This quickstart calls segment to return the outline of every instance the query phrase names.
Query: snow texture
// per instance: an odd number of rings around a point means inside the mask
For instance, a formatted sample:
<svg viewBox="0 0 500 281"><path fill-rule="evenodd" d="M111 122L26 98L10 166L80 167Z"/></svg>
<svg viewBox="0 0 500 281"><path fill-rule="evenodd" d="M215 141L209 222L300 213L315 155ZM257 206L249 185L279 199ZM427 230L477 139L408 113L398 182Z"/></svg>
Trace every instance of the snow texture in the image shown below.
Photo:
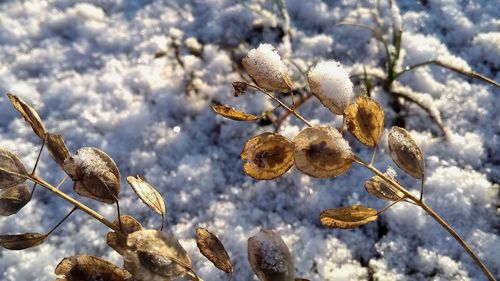
<svg viewBox="0 0 500 281"><path fill-rule="evenodd" d="M73 158L76 166L83 170L84 175L103 175L110 171L110 166L109 168L107 164L93 149L88 147L85 147L78 150L76 154Z"/></svg>
<svg viewBox="0 0 500 281"><path fill-rule="evenodd" d="M114 159L122 175L142 175L161 192L167 204L167 229L176 236L191 258L194 270L205 280L225 280L225 275L201 255L196 246L195 231L198 226L205 227L220 238L234 263L234 281L256 280L247 259L247 240L262 228L271 229L281 236L293 253L296 276L316 280L486 280L481 271L453 238L425 213L412 204L400 203L384 213L374 222L353 230L328 229L321 226L318 217L321 210L360 203L373 208L382 208L387 203L368 194L362 186L373 174L357 165L341 176L330 180L319 180L303 175L294 168L278 179L271 181L256 181L243 174L239 154L247 138L275 129L262 123L244 123L226 120L214 114L209 105L215 101L226 103L246 112L257 113L273 108L277 105L263 95L251 93L233 99L231 82L249 79L240 63L248 52L262 43L274 45L288 67L294 88L307 89L306 73L320 61L336 60L343 63L353 79L357 95L364 65L380 74L385 55L384 47L365 29L336 23L345 21L377 26L372 15L377 1L286 0L286 8L290 17L290 32L281 30L283 18L270 1L197 0L163 1L86 0L0 1L0 146L15 152L30 172L42 143L7 99L6 92L18 95L36 108L49 132L62 134L71 152L83 147L99 147ZM401 118L424 154L426 173L424 200L467 240L496 277L500 280L500 218L499 214L500 152L500 92L497 87L434 65L426 65L400 75L398 82L411 89L437 110L449 132L449 140L443 140L436 125L420 107L405 101L402 111L393 110L391 97L380 86L371 93L385 109L385 128L393 127L396 117ZM500 82L500 33L498 1L397 0L404 29L399 69L427 60L445 57ZM64 257L84 253L98 256L122 266L124 260L104 243L108 228L81 212L75 212L43 245L26 251L0 250L0 281L24 280L47 281L55 279L54 268ZM72 208L68 203L38 186L32 200L14 216L0 218L0 234L48 231ZM162 219L146 207L123 180L120 198L121 213L133 215L147 228L159 228ZM385 131L378 147L374 166L384 170L390 164L398 173L398 180L418 196L420 183L395 167L389 156ZM342 119L333 115L315 99L310 99L298 109L312 123L340 127ZM65 175L44 151L36 173L56 185ZM380 1L382 29L389 41L392 23L388 1ZM78 198L112 221L116 218L115 206ZM280 132L291 139L303 129L303 123L291 117L284 122ZM353 152L368 161L372 152L344 132ZM59 189L77 198L70 181L66 181Z"/></svg>
<svg viewBox="0 0 500 281"><path fill-rule="evenodd" d="M288 78L287 69L276 49L270 44L260 44L258 48L250 50L247 55L243 60L243 64L246 70L251 77L254 78L257 84L267 90L274 90L281 91L279 90L287 91L287 85L285 82L286 76Z"/></svg>

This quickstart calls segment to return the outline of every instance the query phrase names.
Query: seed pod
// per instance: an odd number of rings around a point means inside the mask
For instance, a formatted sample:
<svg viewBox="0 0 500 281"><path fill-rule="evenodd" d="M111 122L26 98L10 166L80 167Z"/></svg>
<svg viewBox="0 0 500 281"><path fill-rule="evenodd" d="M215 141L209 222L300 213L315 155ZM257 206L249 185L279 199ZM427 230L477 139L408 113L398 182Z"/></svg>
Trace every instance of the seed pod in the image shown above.
<svg viewBox="0 0 500 281"><path fill-rule="evenodd" d="M0 216L9 216L17 213L21 209L30 201L31 197L31 193L26 184L21 184L13 186L0 190Z"/></svg>
<svg viewBox="0 0 500 281"><path fill-rule="evenodd" d="M0 147L0 189L6 188L12 186L20 184L25 182L26 177L28 174L24 166L17 156L13 153Z"/></svg>
<svg viewBox="0 0 500 281"><path fill-rule="evenodd" d="M245 58L243 58L242 63L248 73L260 87L270 91L274 91L289 92L292 88L292 84L288 75L287 67L286 67L276 49L270 44L260 44L258 48L250 50Z"/></svg>
<svg viewBox="0 0 500 281"><path fill-rule="evenodd" d="M21 250L41 245L46 241L48 237L46 234L36 233L24 233L26 234L10 235L0 235L0 247L11 250Z"/></svg>
<svg viewBox="0 0 500 281"><path fill-rule="evenodd" d="M390 155L392 159L396 164L396 165L411 176L417 179L422 179L424 176L424 161L422 153L419 147L408 132L404 128L393 126L390 131L388 137L388 143L389 147Z"/></svg>
<svg viewBox="0 0 500 281"><path fill-rule="evenodd" d="M204 228L198 227L196 232L197 234L197 245L201 253L209 260L218 268L223 271L227 273L232 273L233 269L232 264L230 258L221 241L213 234Z"/></svg>
<svg viewBox="0 0 500 281"><path fill-rule="evenodd" d="M240 156L244 162L243 169L246 174L256 179L263 180L269 180L280 176L290 169L294 162L293 155L294 145L287 138L275 133L266 132L250 139L246 142Z"/></svg>
<svg viewBox="0 0 500 281"><path fill-rule="evenodd" d="M63 168L64 161L70 157L71 156L62 136L57 134L49 133L47 133L47 147L49 152L51 156L58 165L59 167Z"/></svg>
<svg viewBox="0 0 500 281"><path fill-rule="evenodd" d="M114 249L118 253L123 256L127 248L127 241L126 237L124 237L115 232L108 232L106 241L107 245ZM143 229L142 225L133 217L128 215L121 215L120 217L122 224L122 230L125 234L129 234ZM117 218L113 223L119 227L119 222Z"/></svg>
<svg viewBox="0 0 500 281"><path fill-rule="evenodd" d="M258 119L258 116L240 111L232 107L226 106L228 105L218 104L212 104L212 109L218 114L226 118L238 121L254 121Z"/></svg>
<svg viewBox="0 0 500 281"><path fill-rule="evenodd" d="M292 256L287 246L279 235L270 230L261 230L258 234L248 239L248 258L251 266L254 272L261 281L294 281L294 268Z"/></svg>
<svg viewBox="0 0 500 281"><path fill-rule="evenodd" d="M378 102L371 98L366 96L358 96L355 102L345 108L345 115L347 127L350 132L362 143L370 147L375 147L378 143L383 129L384 121L384 111Z"/></svg>
<svg viewBox="0 0 500 281"><path fill-rule="evenodd" d="M122 281L128 280L132 281L130 273L123 269L115 265L110 262L97 257L84 254L80 255L74 256L64 258L57 266L54 273L59 276L55 281L84 281L91 280Z"/></svg>
<svg viewBox="0 0 500 281"><path fill-rule="evenodd" d="M161 195L157 190L142 178L139 176L134 177L130 176L126 179L133 190L138 196L142 201L144 203L154 211L162 216L162 229L163 225L166 215L166 209L163 197Z"/></svg>
<svg viewBox="0 0 500 281"><path fill-rule="evenodd" d="M352 164L353 154L348 143L338 131L329 126L317 127L307 128L303 130L294 138L295 150L294 154L296 167L301 171L311 176L321 178L332 178L340 175L349 169Z"/></svg>
<svg viewBox="0 0 500 281"><path fill-rule="evenodd" d="M326 226L334 228L340 228L344 229L349 228L354 228L365 224L372 221L376 220L377 216L377 210L358 204L356 205L345 207L330 209L325 210L321 212L320 217L321 223Z"/></svg>
<svg viewBox="0 0 500 281"><path fill-rule="evenodd" d="M124 266L132 275L135 279L153 281L162 281L184 276L187 272L191 270L191 261L186 252L175 237L171 234L155 230L141 230L130 234L127 239L127 250L124 257Z"/></svg>
<svg viewBox="0 0 500 281"><path fill-rule="evenodd" d="M78 150L75 156L66 159L63 166L65 171L75 182L73 187L76 193L82 196L87 197L102 202L112 204L117 200L120 190L120 175L117 167L113 160L104 152L96 148L88 147L83 147Z"/></svg>
<svg viewBox="0 0 500 281"><path fill-rule="evenodd" d="M31 107L30 105L20 98L12 94L7 94L8 97L15 109L19 111L24 118L31 126L33 130L42 140L46 140L46 130L42 121L36 110Z"/></svg>

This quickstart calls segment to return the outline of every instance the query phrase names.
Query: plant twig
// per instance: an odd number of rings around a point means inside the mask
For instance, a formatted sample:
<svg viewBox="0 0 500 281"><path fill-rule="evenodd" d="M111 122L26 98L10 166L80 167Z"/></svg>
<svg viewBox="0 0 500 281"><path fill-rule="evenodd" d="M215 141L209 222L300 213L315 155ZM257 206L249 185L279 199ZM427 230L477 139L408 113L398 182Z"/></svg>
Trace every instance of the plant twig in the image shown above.
<svg viewBox="0 0 500 281"><path fill-rule="evenodd" d="M35 174L41 155L42 152L46 142L44 139L43 141L38 154L37 157L36 161L33 168L31 172L32 175ZM33 185L30 196L30 200L32 198L37 185L36 181Z"/></svg>
<svg viewBox="0 0 500 281"><path fill-rule="evenodd" d="M76 209L77 211L77 207L73 207L71 211L59 222L46 234L48 236L62 224Z"/></svg>

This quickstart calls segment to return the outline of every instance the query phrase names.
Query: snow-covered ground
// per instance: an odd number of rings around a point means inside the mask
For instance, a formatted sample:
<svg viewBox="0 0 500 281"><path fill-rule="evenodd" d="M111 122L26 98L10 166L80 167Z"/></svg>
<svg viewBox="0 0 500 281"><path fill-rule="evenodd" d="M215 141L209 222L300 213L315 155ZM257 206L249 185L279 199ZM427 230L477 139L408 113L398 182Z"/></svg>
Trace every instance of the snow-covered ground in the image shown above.
<svg viewBox="0 0 500 281"><path fill-rule="evenodd" d="M196 272L206 280L223 280L224 274L211 265L196 249L195 230L197 226L206 227L221 239L233 260L235 281L256 280L247 261L247 240L263 227L272 229L281 235L293 253L297 276L317 280L485 280L483 274L458 244L431 218L411 204L399 204L374 222L353 230L326 229L318 221L320 210L358 203L378 208L387 203L368 195L362 185L371 175L359 166L332 180L318 180L304 175L294 169L275 181L256 181L243 174L239 153L246 139L261 132L274 130L272 126L229 121L215 115L210 106L212 101L223 102L253 113L273 108L274 104L262 95L252 94L233 98L231 82L242 79L237 70L243 53L263 42L274 44L293 72L292 80L304 83L291 61L305 70L320 60L337 59L354 71L364 65L377 65L384 56L382 46L364 29L335 25L342 20L371 24L376 0L354 1L287 0L292 38L285 36L278 26L281 21L279 11L271 12L271 1L196 0L174 1L135 0L33 1L0 1L0 146L16 152L28 168L34 165L40 142L9 102L5 93L11 92L32 103L39 112L49 131L61 133L72 152L83 146L94 146L106 151L117 163L122 174L121 212L134 215L148 227L159 227L161 218L141 203L124 181L123 176L141 174L162 192L167 205L167 228L177 236L190 255ZM425 154L426 164L425 200L467 240L496 276L500 278L500 218L499 213L500 151L500 89L432 65L401 76L400 82L423 94L422 99L434 103L450 133L449 142L437 136L437 128L423 110L411 104L405 114L407 126ZM455 62L500 82L500 13L498 1L408 0L398 1L404 27L402 67L440 56L455 57ZM0 280L55 280L54 268L63 257L85 252L122 264L121 257L105 245L107 228L78 211L40 247L24 251L0 250ZM39 187L32 201L15 216L0 218L0 234L47 231L72 208L65 202ZM312 122L342 123L316 100L310 100L299 109ZM64 175L45 152L37 172L55 185ZM391 126L395 115L388 103L388 94L378 89L373 95L386 107L386 126ZM391 164L384 135L375 165L383 170ZM281 132L291 139L303 126L296 120L284 122ZM113 206L81 199L112 219L116 215ZM391 24L388 4L381 0L382 20L388 29ZM371 153L349 136L353 149L367 160ZM398 172L402 182L418 191L419 182ZM68 181L61 189L75 195ZM165 52L165 57L155 58L158 52Z"/></svg>

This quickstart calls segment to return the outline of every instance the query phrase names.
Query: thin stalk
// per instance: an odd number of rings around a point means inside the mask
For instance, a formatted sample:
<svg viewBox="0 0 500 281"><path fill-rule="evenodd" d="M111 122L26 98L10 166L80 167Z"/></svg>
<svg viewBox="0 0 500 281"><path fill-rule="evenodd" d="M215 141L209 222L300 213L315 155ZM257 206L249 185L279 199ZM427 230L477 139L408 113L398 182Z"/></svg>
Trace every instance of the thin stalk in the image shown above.
<svg viewBox="0 0 500 281"><path fill-rule="evenodd" d="M195 274L195 273L191 271L187 271L186 276L188 278L194 281L204 281L204 280Z"/></svg>
<svg viewBox="0 0 500 281"><path fill-rule="evenodd" d="M62 224L76 209L77 211L77 207L73 207L71 211L58 223L46 234L48 236Z"/></svg>
<svg viewBox="0 0 500 281"><path fill-rule="evenodd" d="M56 186L57 189L59 189L68 177L68 175L65 175L65 176Z"/></svg>
<svg viewBox="0 0 500 281"><path fill-rule="evenodd" d="M33 168L31 172L31 174L32 176L35 172L38 164L41 157L41 154L45 145L46 141L44 139L43 141L38 154L37 157L36 161ZM36 181L33 185L30 196L30 201L32 197L37 185Z"/></svg>
<svg viewBox="0 0 500 281"><path fill-rule="evenodd" d="M442 218L430 207L422 201L421 201L412 194L405 188L395 181L378 170L378 169L362 160L362 159L355 155L353 161L367 168L375 174L391 185L395 188L403 193L409 199L425 211L436 221L456 240L475 262L481 269L486 276L490 281L496 281L495 277L481 260L472 249L468 243Z"/></svg>
<svg viewBox="0 0 500 281"><path fill-rule="evenodd" d="M382 213L396 204L400 202L406 198L404 196L399 199L391 203L383 208L377 212L377 215L383 214Z"/></svg>

